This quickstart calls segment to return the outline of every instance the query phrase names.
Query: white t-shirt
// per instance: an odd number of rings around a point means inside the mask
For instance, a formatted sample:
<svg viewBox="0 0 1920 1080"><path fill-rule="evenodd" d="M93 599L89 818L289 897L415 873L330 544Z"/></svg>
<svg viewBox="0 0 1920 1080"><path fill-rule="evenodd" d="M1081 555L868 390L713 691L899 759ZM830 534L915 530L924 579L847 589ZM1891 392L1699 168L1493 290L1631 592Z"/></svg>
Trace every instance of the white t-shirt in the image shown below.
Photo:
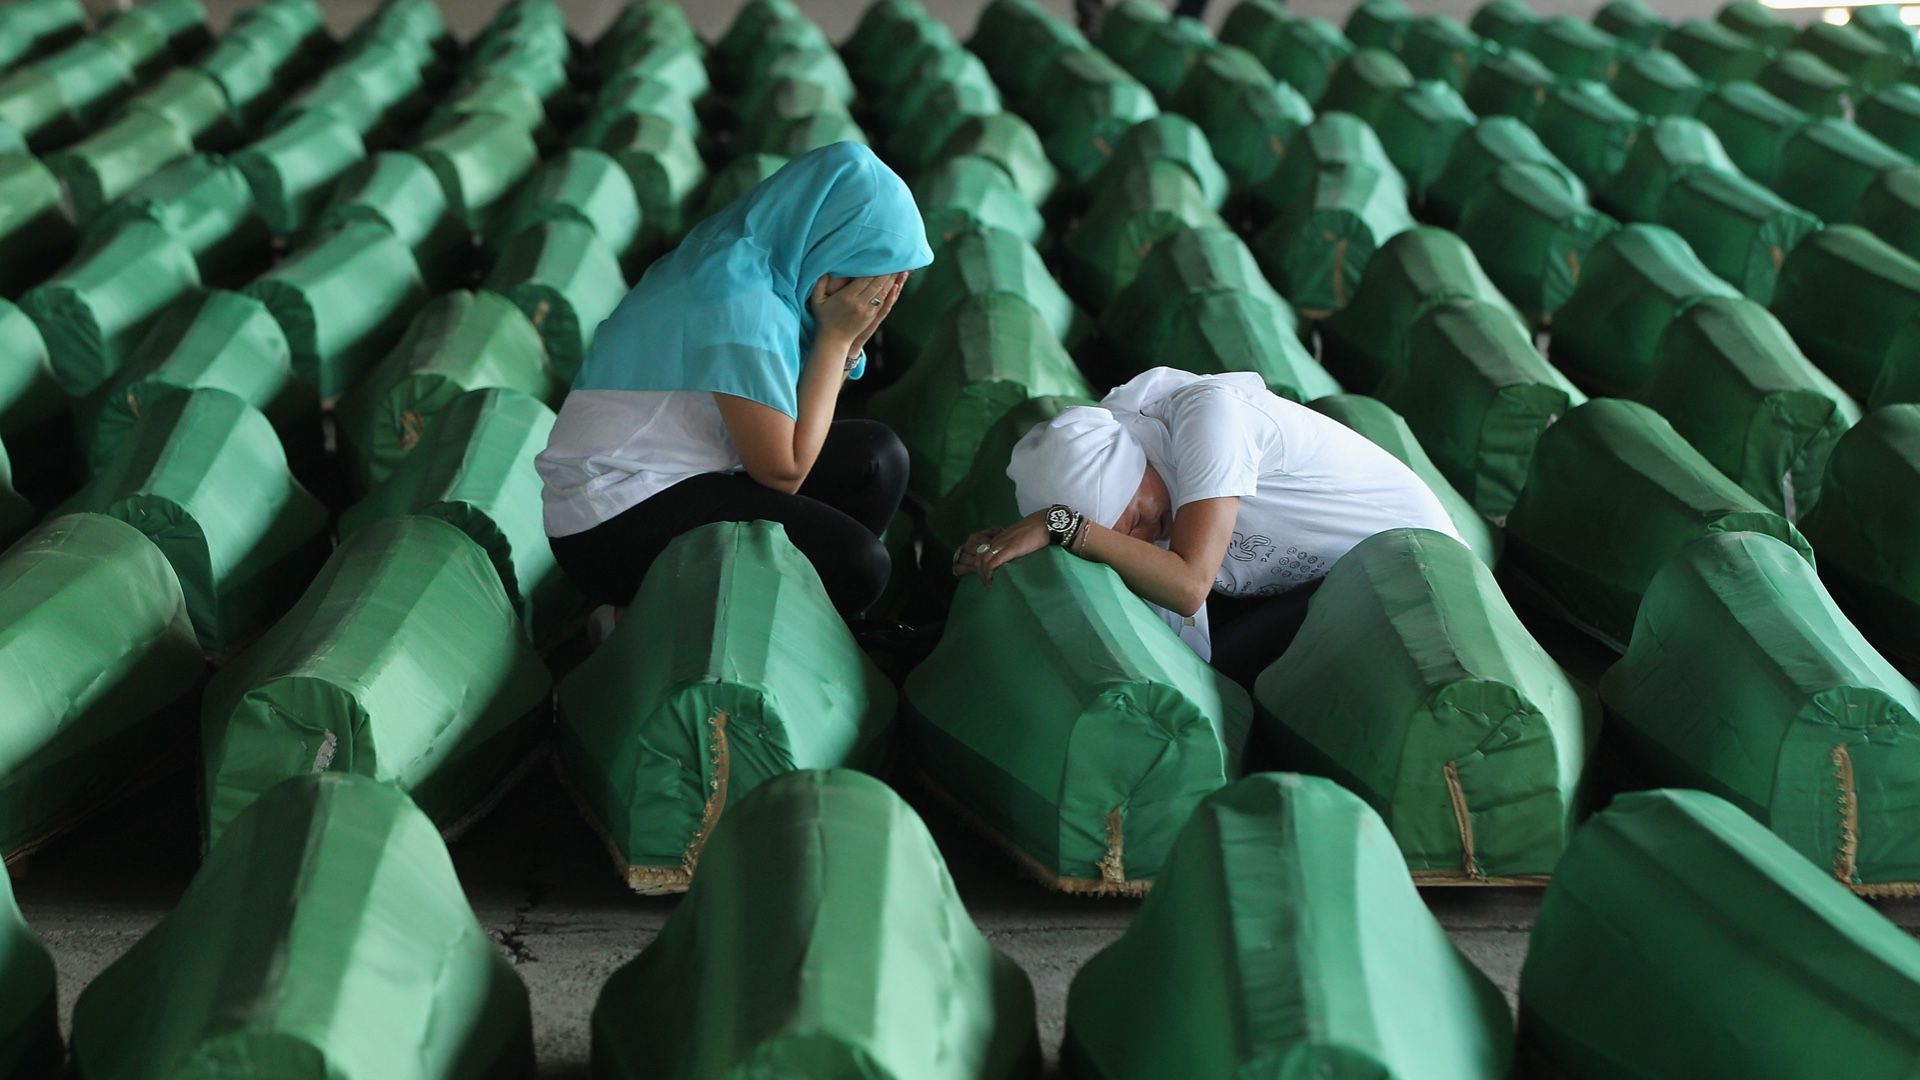
<svg viewBox="0 0 1920 1080"><path fill-rule="evenodd" d="M542 481L544 518L547 535L557 537L581 533L617 516L655 494L695 475L743 471L744 467L712 393L673 391L575 390L564 399L546 448L535 460Z"/></svg>

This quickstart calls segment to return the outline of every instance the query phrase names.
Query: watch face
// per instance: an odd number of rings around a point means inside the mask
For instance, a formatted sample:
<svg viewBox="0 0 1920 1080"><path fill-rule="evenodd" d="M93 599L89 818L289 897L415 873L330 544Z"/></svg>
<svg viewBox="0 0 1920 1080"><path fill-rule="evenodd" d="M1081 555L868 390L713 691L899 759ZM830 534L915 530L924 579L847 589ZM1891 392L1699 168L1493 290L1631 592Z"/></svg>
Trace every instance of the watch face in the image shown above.
<svg viewBox="0 0 1920 1080"><path fill-rule="evenodd" d="M1048 528L1052 531L1063 531L1071 524L1071 512L1063 508L1054 508L1048 513Z"/></svg>

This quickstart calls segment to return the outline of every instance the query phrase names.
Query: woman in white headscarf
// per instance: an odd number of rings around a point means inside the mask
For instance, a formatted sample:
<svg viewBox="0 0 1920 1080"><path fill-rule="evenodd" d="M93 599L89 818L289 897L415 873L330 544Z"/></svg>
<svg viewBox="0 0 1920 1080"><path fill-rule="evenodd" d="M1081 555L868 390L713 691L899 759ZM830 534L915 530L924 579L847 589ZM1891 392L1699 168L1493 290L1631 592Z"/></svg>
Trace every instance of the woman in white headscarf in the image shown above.
<svg viewBox="0 0 1920 1080"><path fill-rule="evenodd" d="M1341 555L1371 535L1394 528L1421 527L1459 537L1442 504L1418 476L1392 455L1331 418L1269 392L1257 375L1238 373L1209 376L1156 367L1114 390L1096 407L1073 407L1030 432L1015 446L1008 469L1023 520L974 534L955 555L955 574L976 574L990 585L997 568L1051 544L1114 568L1134 592L1163 611L1190 645L1233 678L1247 684L1286 647L1305 612L1305 599Z"/></svg>

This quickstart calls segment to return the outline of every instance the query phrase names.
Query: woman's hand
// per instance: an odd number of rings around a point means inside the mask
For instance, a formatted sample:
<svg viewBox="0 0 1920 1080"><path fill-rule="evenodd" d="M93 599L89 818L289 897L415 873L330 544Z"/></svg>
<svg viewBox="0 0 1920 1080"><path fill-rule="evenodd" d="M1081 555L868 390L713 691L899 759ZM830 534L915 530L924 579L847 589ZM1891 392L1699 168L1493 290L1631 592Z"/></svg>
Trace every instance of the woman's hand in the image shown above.
<svg viewBox="0 0 1920 1080"><path fill-rule="evenodd" d="M842 358L855 354L851 347L857 339L863 343L876 314L888 307L887 295L893 289L896 274L852 279L839 289L830 289L828 277L824 276L815 284L810 300L810 306L818 323L817 340L835 343L835 349Z"/></svg>
<svg viewBox="0 0 1920 1080"><path fill-rule="evenodd" d="M1038 511L1003 529L989 529L976 533L964 542L955 556L954 569L956 576L975 574L989 587L995 572L1007 563L1049 546L1050 538L1045 522L1045 511Z"/></svg>
<svg viewBox="0 0 1920 1080"><path fill-rule="evenodd" d="M903 271L890 276L892 284L883 297L882 305L874 309L873 319L853 341L847 354L849 361L860 355L873 335L891 312L910 276L910 272Z"/></svg>

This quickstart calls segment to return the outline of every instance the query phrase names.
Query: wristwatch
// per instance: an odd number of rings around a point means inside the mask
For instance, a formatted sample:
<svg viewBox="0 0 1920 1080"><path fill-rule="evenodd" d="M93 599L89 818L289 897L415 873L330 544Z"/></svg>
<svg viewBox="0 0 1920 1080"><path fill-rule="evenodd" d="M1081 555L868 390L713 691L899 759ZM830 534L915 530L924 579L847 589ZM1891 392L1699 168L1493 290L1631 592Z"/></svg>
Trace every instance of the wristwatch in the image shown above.
<svg viewBox="0 0 1920 1080"><path fill-rule="evenodd" d="M1055 504L1046 511L1045 521L1050 541L1054 545L1066 546L1076 535L1084 519L1082 515L1064 504Z"/></svg>

